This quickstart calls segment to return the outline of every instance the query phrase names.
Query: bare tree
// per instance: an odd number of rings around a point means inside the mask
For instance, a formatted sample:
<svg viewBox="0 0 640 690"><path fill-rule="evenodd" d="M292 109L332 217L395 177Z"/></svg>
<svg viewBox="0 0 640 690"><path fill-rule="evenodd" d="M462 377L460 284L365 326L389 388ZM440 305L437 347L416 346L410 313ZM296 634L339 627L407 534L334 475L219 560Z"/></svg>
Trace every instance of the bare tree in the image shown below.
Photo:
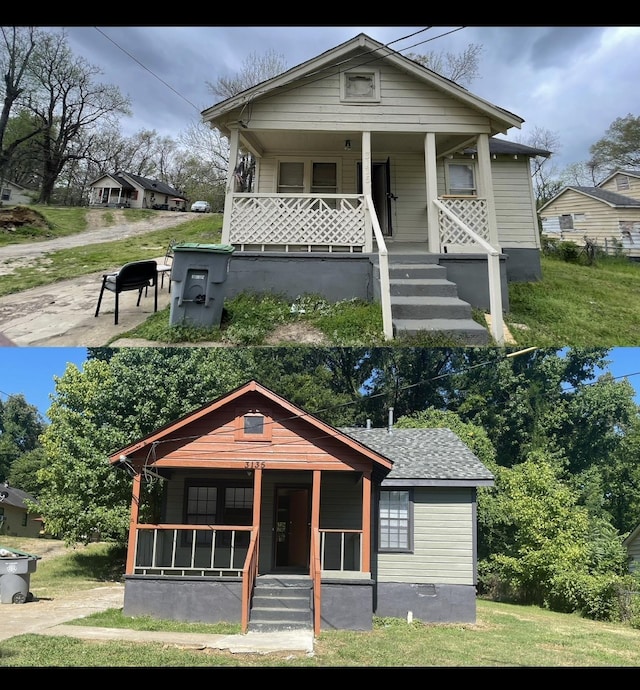
<svg viewBox="0 0 640 690"><path fill-rule="evenodd" d="M551 157L541 156L530 157L530 166L537 209L554 196L564 184L558 177L558 172ZM530 133L525 137L520 136L515 138L517 142L552 154L558 152L561 147L557 133L541 127L534 127Z"/></svg>
<svg viewBox="0 0 640 690"><path fill-rule="evenodd" d="M205 84L213 95L221 99L231 98L239 93L252 87L261 82L276 76L287 69L284 56L272 50L268 50L262 56L252 52L243 61L241 70L231 77L220 77L214 82L205 81Z"/></svg>
<svg viewBox="0 0 640 690"><path fill-rule="evenodd" d="M41 131L37 128L22 130L20 135L8 139L7 134L11 113L20 102L21 97L28 95L30 75L29 65L41 33L34 27L0 27L1 40L0 45L0 69L2 70L4 86L2 109L0 113L0 181L4 178L15 150L24 142L34 137Z"/></svg>
<svg viewBox="0 0 640 690"><path fill-rule="evenodd" d="M574 163L569 165L563 170L561 178L565 185L581 186L597 186L600 173L600 167L590 161Z"/></svg>
<svg viewBox="0 0 640 690"><path fill-rule="evenodd" d="M117 115L130 114L130 103L115 86L102 84L94 80L102 71L91 65L83 58L75 58L68 45L65 34L43 34L36 50L32 56L31 69L38 83L38 91L29 107L41 124L42 132L41 152L43 168L39 202L50 203L56 181L68 161L86 157L93 141L91 136L80 137L81 132L87 133L113 121Z"/></svg>
<svg viewBox="0 0 640 690"><path fill-rule="evenodd" d="M469 85L479 77L479 59L483 49L483 45L470 43L462 53L430 51L423 54L407 53L406 57L439 74L457 83Z"/></svg>

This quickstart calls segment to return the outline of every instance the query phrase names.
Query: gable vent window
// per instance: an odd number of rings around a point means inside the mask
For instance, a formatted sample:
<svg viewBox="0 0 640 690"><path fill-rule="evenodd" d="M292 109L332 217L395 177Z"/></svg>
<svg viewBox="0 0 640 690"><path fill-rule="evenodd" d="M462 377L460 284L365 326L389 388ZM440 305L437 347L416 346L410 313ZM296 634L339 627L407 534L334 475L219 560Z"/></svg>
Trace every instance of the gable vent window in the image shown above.
<svg viewBox="0 0 640 690"><path fill-rule="evenodd" d="M342 74L341 97L342 102L380 102L380 77L378 69L368 69L346 72Z"/></svg>
<svg viewBox="0 0 640 690"><path fill-rule="evenodd" d="M262 410L247 410L238 411L235 421L235 440L240 441L270 441L272 434L272 421L270 416Z"/></svg>
<svg viewBox="0 0 640 690"><path fill-rule="evenodd" d="M243 417L243 423L244 433L249 435L253 435L257 434L260 435L264 434L264 417L261 415L250 414Z"/></svg>
<svg viewBox="0 0 640 690"><path fill-rule="evenodd" d="M616 184L617 190L629 190L630 186L629 180L628 176L624 175L618 175L616 178Z"/></svg>

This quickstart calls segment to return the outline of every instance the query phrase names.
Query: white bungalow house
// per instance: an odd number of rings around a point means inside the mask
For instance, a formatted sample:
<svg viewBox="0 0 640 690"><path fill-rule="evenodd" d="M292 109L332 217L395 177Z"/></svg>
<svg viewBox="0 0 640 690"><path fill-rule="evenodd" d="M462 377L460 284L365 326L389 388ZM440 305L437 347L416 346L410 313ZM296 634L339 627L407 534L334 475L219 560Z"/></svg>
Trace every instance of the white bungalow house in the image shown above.
<svg viewBox="0 0 640 690"><path fill-rule="evenodd" d="M371 630L374 616L409 618L429 622L475 622L477 573L477 488L494 486L494 476L450 429L396 429L391 418L386 428L335 428L253 380L236 389L112 453L108 459L116 471L126 471L133 479L123 614L185 621L241 623L243 631L265 631L298 628ZM160 483L155 509L146 498L145 483Z"/></svg>
<svg viewBox="0 0 640 690"><path fill-rule="evenodd" d="M491 312L493 338L501 345L503 312L508 310L507 281L530 281L540 279L540 245L530 167L530 158L551 153L498 138L523 124L521 117L490 103L362 33L337 47L203 111L203 121L229 138L231 162L226 189L222 242L236 247L226 288L232 291L258 285L293 296L316 291L333 300L354 297L381 300L386 337L427 330L447 332L470 344L487 343L487 330L471 319L471 306ZM249 153L256 160L247 189Z"/></svg>
<svg viewBox="0 0 640 690"><path fill-rule="evenodd" d="M166 210L185 211L187 198L180 192L164 182L124 172L117 172L113 174L103 174L89 184L89 207L144 208L160 210Z"/></svg>
<svg viewBox="0 0 640 690"><path fill-rule="evenodd" d="M30 190L22 185L5 179L0 182L0 205L21 205L34 203L33 202L36 192Z"/></svg>

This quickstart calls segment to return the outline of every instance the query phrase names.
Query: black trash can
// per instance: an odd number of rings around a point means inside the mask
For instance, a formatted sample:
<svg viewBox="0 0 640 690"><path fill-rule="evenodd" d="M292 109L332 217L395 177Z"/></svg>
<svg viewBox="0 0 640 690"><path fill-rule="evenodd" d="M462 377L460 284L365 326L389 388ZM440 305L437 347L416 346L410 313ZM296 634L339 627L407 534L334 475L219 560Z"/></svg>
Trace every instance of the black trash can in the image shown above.
<svg viewBox="0 0 640 690"><path fill-rule="evenodd" d="M0 603L4 604L17 603L24 603L33 599L33 595L29 592L30 582L30 574L36 570L37 560L41 557L0 546Z"/></svg>
<svg viewBox="0 0 640 690"><path fill-rule="evenodd" d="M186 325L198 327L211 327L220 325L224 301L224 288L234 247L230 245L191 243L179 243L174 246L174 255L171 274L172 286L172 298L170 310L170 325Z"/></svg>

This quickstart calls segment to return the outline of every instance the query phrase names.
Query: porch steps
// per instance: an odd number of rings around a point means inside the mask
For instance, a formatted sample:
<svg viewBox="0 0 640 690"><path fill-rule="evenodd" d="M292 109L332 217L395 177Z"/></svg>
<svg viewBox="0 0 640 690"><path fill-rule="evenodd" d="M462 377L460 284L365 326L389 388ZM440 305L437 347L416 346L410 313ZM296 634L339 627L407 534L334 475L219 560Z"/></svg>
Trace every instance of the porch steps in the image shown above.
<svg viewBox="0 0 640 690"><path fill-rule="evenodd" d="M487 329L472 318L472 309L470 304L458 298L457 285L447 279L446 267L439 265L434 259L426 261L413 255L389 255L390 298L394 333L396 337L418 335L422 333L440 334L460 345L486 345L490 342Z"/></svg>
<svg viewBox="0 0 640 690"><path fill-rule="evenodd" d="M248 629L255 632L271 632L291 630L313 630L312 603L312 582L310 576L296 575L261 575L256 578L250 613Z"/></svg>

